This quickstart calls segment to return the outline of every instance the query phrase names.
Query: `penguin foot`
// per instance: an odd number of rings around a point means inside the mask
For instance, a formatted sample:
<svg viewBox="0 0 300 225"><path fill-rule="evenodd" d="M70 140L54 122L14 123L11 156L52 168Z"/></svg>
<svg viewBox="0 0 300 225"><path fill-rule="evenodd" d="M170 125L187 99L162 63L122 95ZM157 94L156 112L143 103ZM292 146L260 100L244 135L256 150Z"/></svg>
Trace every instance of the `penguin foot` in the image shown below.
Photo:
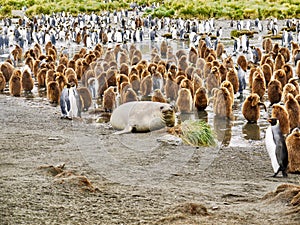
<svg viewBox="0 0 300 225"><path fill-rule="evenodd" d="M288 177L288 174L284 171L282 171L283 178L284 177Z"/></svg>

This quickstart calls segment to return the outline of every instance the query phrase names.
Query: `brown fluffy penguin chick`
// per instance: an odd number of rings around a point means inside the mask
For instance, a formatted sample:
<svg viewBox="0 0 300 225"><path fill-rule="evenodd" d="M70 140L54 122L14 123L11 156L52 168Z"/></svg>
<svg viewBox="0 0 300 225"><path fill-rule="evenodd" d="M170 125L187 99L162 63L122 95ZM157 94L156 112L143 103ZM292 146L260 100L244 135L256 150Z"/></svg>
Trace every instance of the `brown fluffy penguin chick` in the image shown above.
<svg viewBox="0 0 300 225"><path fill-rule="evenodd" d="M81 59L77 59L75 63L75 70L77 77L78 80L81 80L83 73L83 63Z"/></svg>
<svg viewBox="0 0 300 225"><path fill-rule="evenodd" d="M300 143L300 130L299 128L296 128L287 136L286 140L286 144L288 152L288 172L293 173L300 173L300 147L299 149Z"/></svg>
<svg viewBox="0 0 300 225"><path fill-rule="evenodd" d="M168 70L168 73L170 73L173 79L174 77L175 79L177 72L178 68L177 67L175 64L171 64Z"/></svg>
<svg viewBox="0 0 300 225"><path fill-rule="evenodd" d="M102 98L103 95L105 90L109 87L108 86L106 78L106 73L104 72L102 73L97 77L97 81L98 87L96 91L97 95L96 93L96 96Z"/></svg>
<svg viewBox="0 0 300 225"><path fill-rule="evenodd" d="M237 63L245 72L247 69L247 60L245 56L243 55L239 55L238 60L237 58Z"/></svg>
<svg viewBox="0 0 300 225"><path fill-rule="evenodd" d="M88 80L91 78L95 78L96 76L96 75L93 69L91 69L87 70L84 74L83 72L83 75L81 79L81 82L82 86L86 86L86 88L88 84Z"/></svg>
<svg viewBox="0 0 300 225"><path fill-rule="evenodd" d="M230 96L230 94L227 88L223 87L219 88L214 95L214 102L213 109L216 116L222 118L226 118L230 119L232 116L232 102L233 102Z"/></svg>
<svg viewBox="0 0 300 225"><path fill-rule="evenodd" d="M21 71L19 69L15 69L11 77L10 76L9 85L9 90L11 95L16 97L20 97L22 89L21 78Z"/></svg>
<svg viewBox="0 0 300 225"><path fill-rule="evenodd" d="M234 62L231 56L228 57L223 60L223 64L224 64L226 68L234 68Z"/></svg>
<svg viewBox="0 0 300 225"><path fill-rule="evenodd" d="M298 81L299 79L295 77L294 77L290 79L289 78L288 83L294 84L293 85L295 86L296 90L296 94L294 94L294 96L300 94L300 86Z"/></svg>
<svg viewBox="0 0 300 225"><path fill-rule="evenodd" d="M61 92L58 84L56 81L50 81L47 85L47 97L50 103L53 104L57 104L55 105L59 104L60 96Z"/></svg>
<svg viewBox="0 0 300 225"><path fill-rule="evenodd" d="M46 74L46 81L45 79L46 86L47 88L48 83L51 81L55 81L56 74L57 74L53 69L49 69Z"/></svg>
<svg viewBox="0 0 300 225"><path fill-rule="evenodd" d="M190 66L189 65L185 71L184 71L187 77L187 78L191 80L192 79L192 75L195 69L194 67Z"/></svg>
<svg viewBox="0 0 300 225"><path fill-rule="evenodd" d="M195 47L192 46L189 51L188 56L188 61L194 65L196 65L196 64L198 57L198 53Z"/></svg>
<svg viewBox="0 0 300 225"><path fill-rule="evenodd" d="M282 97L281 101L284 103L285 103L287 99L287 95L289 94L293 94L291 95L295 96L297 95L297 91L295 86L293 84L289 83L287 83L284 87L282 93Z"/></svg>
<svg viewBox="0 0 300 225"><path fill-rule="evenodd" d="M276 79L272 79L269 83L268 88L268 100L270 101L270 105L272 105L281 101L282 95L282 87L281 82Z"/></svg>
<svg viewBox="0 0 300 225"><path fill-rule="evenodd" d="M222 56L225 51L225 47L224 44L219 42L217 45L216 54L217 52L217 58L222 60Z"/></svg>
<svg viewBox="0 0 300 225"><path fill-rule="evenodd" d="M300 105L300 94L299 94L295 96L295 98L299 105Z"/></svg>
<svg viewBox="0 0 300 225"><path fill-rule="evenodd" d="M197 109L199 111L203 111L207 108L208 104L208 98L206 90L204 87L200 87L195 91L194 98L194 105L195 109Z"/></svg>
<svg viewBox="0 0 300 225"><path fill-rule="evenodd" d="M117 84L119 94L120 92L120 87L123 82L125 82L129 83L129 80L128 76L127 76L123 74L117 74Z"/></svg>
<svg viewBox="0 0 300 225"><path fill-rule="evenodd" d="M208 93L210 94L212 89L214 88L218 88L220 86L221 80L219 72L217 67L213 67L211 70L211 72L208 76L206 81L206 85Z"/></svg>
<svg viewBox="0 0 300 225"><path fill-rule="evenodd" d="M124 63L123 62L120 66L119 71L120 74L124 74L128 76L129 76L129 72L130 70L128 64Z"/></svg>
<svg viewBox="0 0 300 225"><path fill-rule="evenodd" d="M152 96L151 101L156 102L166 103L167 101L160 89L155 89L152 94Z"/></svg>
<svg viewBox="0 0 300 225"><path fill-rule="evenodd" d="M276 56L278 55L279 51L280 48L279 43L274 43L272 50L270 53L273 59L275 60Z"/></svg>
<svg viewBox="0 0 300 225"><path fill-rule="evenodd" d="M254 73L259 70L257 67L252 67L249 72L248 82L249 84L249 88L252 89L252 85L254 76Z"/></svg>
<svg viewBox="0 0 300 225"><path fill-rule="evenodd" d="M235 95L238 92L239 88L239 81L237 73L235 69L231 68L229 69L228 70L228 71L226 75L226 80L230 82L232 84L234 93Z"/></svg>
<svg viewBox="0 0 300 225"><path fill-rule="evenodd" d="M140 79L138 75L136 74L132 74L129 78L129 82L131 85L133 90L138 94L140 89Z"/></svg>
<svg viewBox="0 0 300 225"><path fill-rule="evenodd" d="M92 96L90 90L86 87L79 87L78 89L77 87L78 95L79 93L81 100L82 98L82 110L84 111L88 111L89 107L91 107L92 103Z"/></svg>
<svg viewBox="0 0 300 225"><path fill-rule="evenodd" d="M28 70L29 69L25 69L22 74L22 89L26 92L31 92L34 86L34 81L31 75Z"/></svg>
<svg viewBox="0 0 300 225"><path fill-rule="evenodd" d="M22 59L23 53L23 49L17 44L16 44L14 49L11 51L11 55L12 55L16 66L17 65L18 65Z"/></svg>
<svg viewBox="0 0 300 225"><path fill-rule="evenodd" d="M37 78L38 86L39 88L43 88L46 87L46 74L48 70L47 68L42 68L44 69L40 69L37 74Z"/></svg>
<svg viewBox="0 0 300 225"><path fill-rule="evenodd" d="M69 83L73 83L77 86L75 87L78 87L78 80L76 74L71 74L67 76L66 76L68 84Z"/></svg>
<svg viewBox="0 0 300 225"><path fill-rule="evenodd" d="M285 71L286 75L286 80L288 81L292 78L294 77L293 70L292 66L290 64L286 64L281 68Z"/></svg>
<svg viewBox="0 0 300 225"><path fill-rule="evenodd" d="M65 74L60 73L56 73L55 81L58 83L60 90L61 91L62 91L64 87L67 83L67 80L65 76L63 75Z"/></svg>
<svg viewBox="0 0 300 225"><path fill-rule="evenodd" d="M180 88L178 92L178 97L176 101L176 105L180 113L188 113L192 112L193 106L193 99L190 90L186 88Z"/></svg>
<svg viewBox="0 0 300 225"><path fill-rule="evenodd" d="M5 90L6 85L6 81L4 76L2 72L0 70L0 92L3 92L4 88Z"/></svg>
<svg viewBox="0 0 300 225"><path fill-rule="evenodd" d="M14 68L11 64L7 62L3 62L0 67L0 69L4 76L6 81L9 81L11 76L12 76L14 69Z"/></svg>
<svg viewBox="0 0 300 225"><path fill-rule="evenodd" d="M56 69L56 73L57 72L65 73L65 71L67 68L65 65L61 64L59 64Z"/></svg>
<svg viewBox="0 0 300 225"><path fill-rule="evenodd" d="M204 68L204 66L206 62L203 58L198 58L196 64L196 66L195 67L201 70L202 72Z"/></svg>
<svg viewBox="0 0 300 225"><path fill-rule="evenodd" d="M192 77L193 92L195 95L196 90L201 87L203 87L203 81L198 74L194 73Z"/></svg>
<svg viewBox="0 0 300 225"><path fill-rule="evenodd" d="M163 77L164 79L166 76L167 69L166 71L166 66L162 64L159 64L157 68L157 72L161 74Z"/></svg>
<svg viewBox="0 0 300 225"><path fill-rule="evenodd" d="M119 59L119 63L121 64L125 63L123 64L129 64L130 60L128 54L125 53L127 52L121 52L120 55Z"/></svg>
<svg viewBox="0 0 300 225"><path fill-rule="evenodd" d="M117 71L112 69L109 69L106 73L107 76L106 77L108 86L117 86L117 79L116 77Z"/></svg>
<svg viewBox="0 0 300 225"><path fill-rule="evenodd" d="M267 87L271 79L272 75L272 70L269 64L263 64L261 67L265 80Z"/></svg>
<svg viewBox="0 0 300 225"><path fill-rule="evenodd" d="M244 117L248 122L249 123L256 123L260 117L260 105L264 105L264 104L260 102L260 98L256 93L252 93L246 98L242 106L242 113ZM266 111L266 106L265 109Z"/></svg>
<svg viewBox="0 0 300 225"><path fill-rule="evenodd" d="M267 38L263 40L263 45L262 43L263 51L264 49L266 53L268 53L272 51L273 47L273 43L271 38Z"/></svg>
<svg viewBox="0 0 300 225"><path fill-rule="evenodd" d="M233 86L231 82L227 80L226 80L221 83L221 87L223 87L227 88L230 94L230 96L233 102L232 103L233 105L234 101L234 91Z"/></svg>
<svg viewBox="0 0 300 225"><path fill-rule="evenodd" d="M181 56L178 60L178 69L184 71L185 71L188 66L188 62L187 57L188 56L185 55Z"/></svg>
<svg viewBox="0 0 300 225"><path fill-rule="evenodd" d="M299 79L300 77L300 61L299 59L296 65L295 73L298 77Z"/></svg>
<svg viewBox="0 0 300 225"><path fill-rule="evenodd" d="M158 72L154 72L152 75L153 86L153 90L158 89L162 90L163 89L164 81L162 74Z"/></svg>
<svg viewBox="0 0 300 225"><path fill-rule="evenodd" d="M291 54L289 48L285 47L281 47L279 50L279 53L282 54L285 60L285 64L286 63L290 61L290 56Z"/></svg>
<svg viewBox="0 0 300 225"><path fill-rule="evenodd" d="M262 99L266 91L266 85L264 77L261 72L258 72L258 71L254 73L254 76L252 86L252 92L250 93L257 93L260 98L261 99Z"/></svg>
<svg viewBox="0 0 300 225"><path fill-rule="evenodd" d="M171 73L168 73L164 88L164 92L166 96L166 98L170 100L171 101L175 101L177 98L178 94L179 86L173 78Z"/></svg>
<svg viewBox="0 0 300 225"><path fill-rule="evenodd" d="M278 104L274 104L272 108L272 118L277 118L279 120L281 132L284 134L288 134L290 131L290 122L288 118L288 113L284 106L281 105L277 103Z"/></svg>
<svg viewBox="0 0 300 225"><path fill-rule="evenodd" d="M161 43L160 48L161 58L165 58L164 59L167 57L167 53L168 47L167 43L164 39Z"/></svg>
<svg viewBox="0 0 300 225"><path fill-rule="evenodd" d="M180 83L179 88L185 88L189 89L193 97L194 92L193 91L193 82L187 78L183 79L182 79Z"/></svg>
<svg viewBox="0 0 300 225"><path fill-rule="evenodd" d="M280 70L275 70L273 74L273 77L279 81L281 82L282 88L284 87L287 82L286 77L285 71L282 69L278 69Z"/></svg>
<svg viewBox="0 0 300 225"><path fill-rule="evenodd" d="M283 65L284 67L285 61L285 60L282 54L279 53L276 57L275 60L275 68L274 68L275 70L282 69Z"/></svg>
<svg viewBox="0 0 300 225"><path fill-rule="evenodd" d="M289 93L287 96L287 99L285 103L285 107L288 113L288 116L290 124L290 131L297 127L300 127L300 107L297 101L292 94Z"/></svg>
<svg viewBox="0 0 300 225"><path fill-rule="evenodd" d="M130 86L129 89L128 87L123 95L122 99L122 103L124 103L134 101L138 101L138 98L136 93Z"/></svg>
<svg viewBox="0 0 300 225"><path fill-rule="evenodd" d="M149 96L152 90L153 84L152 78L151 75L149 75L145 77L141 80L140 85L140 91L142 96Z"/></svg>
<svg viewBox="0 0 300 225"><path fill-rule="evenodd" d="M116 94L114 90L114 87L110 86L112 87L109 87L104 91L102 105L105 111L112 112L116 107Z"/></svg>
<svg viewBox="0 0 300 225"><path fill-rule="evenodd" d="M221 82L222 82L227 79L226 78L226 77L228 70L225 66L224 64L220 64L219 69L220 74L221 78Z"/></svg>

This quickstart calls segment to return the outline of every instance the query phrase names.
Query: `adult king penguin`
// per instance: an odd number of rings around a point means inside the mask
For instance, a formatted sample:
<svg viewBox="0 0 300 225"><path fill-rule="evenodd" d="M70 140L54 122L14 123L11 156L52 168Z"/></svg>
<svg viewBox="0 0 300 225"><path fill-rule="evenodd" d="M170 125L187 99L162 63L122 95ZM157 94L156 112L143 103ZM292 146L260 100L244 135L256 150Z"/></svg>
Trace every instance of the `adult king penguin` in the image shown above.
<svg viewBox="0 0 300 225"><path fill-rule="evenodd" d="M82 101L81 103L80 97L78 93L74 84L70 84L68 82L62 91L60 98L61 118L62 119L67 119L72 120L73 117L81 117Z"/></svg>
<svg viewBox="0 0 300 225"><path fill-rule="evenodd" d="M273 178L274 177L276 177L279 172L282 171L282 173L283 177L287 177L288 156L287 148L286 144L285 139L280 129L279 120L276 118L272 118L267 121L271 124L270 125L267 129L266 132L265 140L266 148L268 152L274 172Z"/></svg>

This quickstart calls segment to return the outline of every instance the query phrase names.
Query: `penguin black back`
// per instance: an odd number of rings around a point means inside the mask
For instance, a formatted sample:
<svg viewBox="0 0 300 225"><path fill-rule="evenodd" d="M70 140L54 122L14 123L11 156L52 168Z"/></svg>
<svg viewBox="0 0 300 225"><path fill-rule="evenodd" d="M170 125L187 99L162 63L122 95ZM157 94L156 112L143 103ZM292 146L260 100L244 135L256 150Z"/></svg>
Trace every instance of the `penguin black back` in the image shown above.
<svg viewBox="0 0 300 225"><path fill-rule="evenodd" d="M285 139L281 131L279 124L279 120L276 118L272 118L267 121L269 122L271 126L270 125L272 136L270 137L265 136L267 137L265 138L271 138L274 140L269 140L275 144L275 152L275 156L273 159L271 155L270 154L271 161L276 157L279 168L276 171L274 166L273 168L275 173L274 173L273 177L276 177L279 172L282 171L282 173L283 177L287 177L287 173L288 159L288 153L286 144ZM273 166L273 161L272 164Z"/></svg>

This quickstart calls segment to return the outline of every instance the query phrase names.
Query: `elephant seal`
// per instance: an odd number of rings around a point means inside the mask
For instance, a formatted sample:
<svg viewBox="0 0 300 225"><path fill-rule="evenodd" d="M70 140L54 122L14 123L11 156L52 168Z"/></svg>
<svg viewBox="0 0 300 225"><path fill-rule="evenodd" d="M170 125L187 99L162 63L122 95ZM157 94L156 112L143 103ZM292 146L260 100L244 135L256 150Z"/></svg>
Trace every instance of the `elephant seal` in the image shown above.
<svg viewBox="0 0 300 225"><path fill-rule="evenodd" d="M116 108L111 115L110 122L113 128L120 131L114 133L116 134L120 134L132 132L147 132L164 128L165 126L170 127L174 126L176 117L175 110L174 106L167 103L154 102L150 101L131 101L123 104Z"/></svg>

